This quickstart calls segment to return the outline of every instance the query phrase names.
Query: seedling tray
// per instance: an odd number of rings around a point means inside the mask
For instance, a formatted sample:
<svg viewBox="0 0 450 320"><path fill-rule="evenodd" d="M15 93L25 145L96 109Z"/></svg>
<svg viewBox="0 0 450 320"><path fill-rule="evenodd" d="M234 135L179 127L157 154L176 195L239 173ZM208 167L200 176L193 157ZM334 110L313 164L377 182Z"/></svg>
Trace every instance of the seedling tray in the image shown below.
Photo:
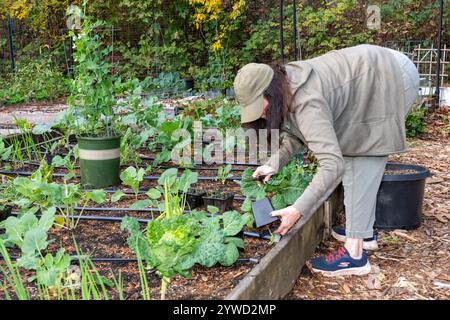
<svg viewBox="0 0 450 320"><path fill-rule="evenodd" d="M233 208L232 207L234 197L234 193L230 192L219 195L215 194L213 194L208 196L204 196L203 199L205 205L208 206L208 205L218 207L220 212L224 212Z"/></svg>

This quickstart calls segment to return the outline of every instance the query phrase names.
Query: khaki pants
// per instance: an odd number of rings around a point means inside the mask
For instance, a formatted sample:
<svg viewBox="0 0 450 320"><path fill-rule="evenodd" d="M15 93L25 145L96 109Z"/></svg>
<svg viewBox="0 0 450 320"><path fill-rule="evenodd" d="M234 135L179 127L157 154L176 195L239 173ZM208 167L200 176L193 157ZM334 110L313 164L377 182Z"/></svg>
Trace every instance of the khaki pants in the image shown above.
<svg viewBox="0 0 450 320"><path fill-rule="evenodd" d="M346 215L346 236L350 238L369 238L373 236L373 226L375 221L376 201L378 191L384 172L388 156L381 156L379 157L344 157L345 163L345 172L343 177L344 195L344 203ZM402 76L404 84L404 94L405 104L404 109L405 115L405 119L418 95L419 85L419 75L417 69L408 57L397 51L390 50L397 61L402 71Z"/></svg>

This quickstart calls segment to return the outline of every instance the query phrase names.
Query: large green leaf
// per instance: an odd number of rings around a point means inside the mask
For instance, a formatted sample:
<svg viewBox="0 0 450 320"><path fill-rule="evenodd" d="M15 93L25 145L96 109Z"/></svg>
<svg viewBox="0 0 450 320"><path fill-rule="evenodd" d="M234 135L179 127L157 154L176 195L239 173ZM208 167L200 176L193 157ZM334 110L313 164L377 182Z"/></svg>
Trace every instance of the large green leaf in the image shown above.
<svg viewBox="0 0 450 320"><path fill-rule="evenodd" d="M150 188L146 193L146 194L150 199L155 200L159 199L161 197L161 193L158 189L154 188Z"/></svg>
<svg viewBox="0 0 450 320"><path fill-rule="evenodd" d="M234 237L229 237L225 238L225 243L231 243L235 246L239 248L244 249L245 245L245 243L243 239L242 238Z"/></svg>
<svg viewBox="0 0 450 320"><path fill-rule="evenodd" d="M198 174L197 172L193 172L189 169L185 169L182 175L179 180L178 187L179 191L186 193L191 186L193 184L197 183L198 179Z"/></svg>
<svg viewBox="0 0 450 320"><path fill-rule="evenodd" d="M137 201L130 206L131 209L141 209L148 208L151 204L152 203L150 199L143 199L145 200L141 200Z"/></svg>
<svg viewBox="0 0 450 320"><path fill-rule="evenodd" d="M121 191L118 191L114 193L111 197L111 201L114 202L120 201L120 200L124 195L125 197L125 193Z"/></svg>
<svg viewBox="0 0 450 320"><path fill-rule="evenodd" d="M56 208L54 207L50 207L50 208L43 210L40 218L38 223L39 227L46 231L47 231L53 226L55 218Z"/></svg>
<svg viewBox="0 0 450 320"><path fill-rule="evenodd" d="M47 248L48 243L47 239L47 235L46 231L39 227L28 230L25 234L23 244L21 248L24 255L30 255L30 256L36 252L39 252Z"/></svg>
<svg viewBox="0 0 450 320"><path fill-rule="evenodd" d="M223 254L219 260L219 263L224 266L229 266L236 262L239 257L239 252L235 244L231 243L229 243L224 246Z"/></svg>
<svg viewBox="0 0 450 320"><path fill-rule="evenodd" d="M177 168L171 168L169 169L168 169L163 172L158 180L158 183L163 186L166 184L167 184L169 188L174 184L177 178L178 170Z"/></svg>
<svg viewBox="0 0 450 320"><path fill-rule="evenodd" d="M225 235L228 236L233 236L239 233L242 229L246 222L246 220L242 218L241 214L239 212L235 211L228 211L223 214L223 230Z"/></svg>
<svg viewBox="0 0 450 320"><path fill-rule="evenodd" d="M272 197L271 201L273 206L275 210L278 210L286 207L286 203L284 199L282 194L276 194Z"/></svg>
<svg viewBox="0 0 450 320"><path fill-rule="evenodd" d="M106 198L106 193L104 190L100 189L96 190L94 190L90 192L88 192L88 199L89 199L97 203L98 204L104 203Z"/></svg>
<svg viewBox="0 0 450 320"><path fill-rule="evenodd" d="M127 230L130 234L128 238L127 242L130 247L136 254L139 252L139 256L144 259L149 260L150 252L149 244L147 240L140 230L140 225L137 219L129 216L123 218L121 225L121 230Z"/></svg>

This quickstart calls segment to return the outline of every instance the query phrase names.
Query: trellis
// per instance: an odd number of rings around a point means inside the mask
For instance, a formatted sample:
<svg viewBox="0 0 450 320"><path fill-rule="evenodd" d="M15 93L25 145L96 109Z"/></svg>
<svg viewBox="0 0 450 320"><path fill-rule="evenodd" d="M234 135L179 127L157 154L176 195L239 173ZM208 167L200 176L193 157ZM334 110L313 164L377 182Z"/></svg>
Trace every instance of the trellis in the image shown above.
<svg viewBox="0 0 450 320"><path fill-rule="evenodd" d="M423 47L420 43L412 50L412 60L415 64L420 73L421 78L425 77L431 85L433 79L437 73L437 63L438 59L437 55L437 49L432 45L429 47ZM449 49L445 43L441 49L440 66L440 84L446 83L445 79L449 80L449 75L446 71L446 67L450 62L450 47Z"/></svg>

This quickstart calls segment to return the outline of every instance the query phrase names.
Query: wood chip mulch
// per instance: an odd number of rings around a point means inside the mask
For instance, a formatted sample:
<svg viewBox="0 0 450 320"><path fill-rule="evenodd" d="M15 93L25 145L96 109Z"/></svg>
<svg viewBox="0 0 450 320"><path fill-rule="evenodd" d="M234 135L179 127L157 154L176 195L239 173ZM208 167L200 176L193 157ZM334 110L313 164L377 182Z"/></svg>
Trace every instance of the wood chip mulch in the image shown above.
<svg viewBox="0 0 450 320"><path fill-rule="evenodd" d="M432 177L426 179L423 212L423 223L417 230L396 230L388 232L381 231L379 235L379 251L369 252L369 257L372 268L371 274L359 277L355 276L328 278L311 273L309 266L304 267L293 289L286 299L390 299L450 299L450 293L450 146L449 142L450 132L449 118L450 114L450 107L438 111L428 116L426 122L426 132L418 137L408 140L410 152L390 157L389 161L425 166L431 171ZM342 245L333 239L329 239L318 248L316 255L326 254Z"/></svg>

